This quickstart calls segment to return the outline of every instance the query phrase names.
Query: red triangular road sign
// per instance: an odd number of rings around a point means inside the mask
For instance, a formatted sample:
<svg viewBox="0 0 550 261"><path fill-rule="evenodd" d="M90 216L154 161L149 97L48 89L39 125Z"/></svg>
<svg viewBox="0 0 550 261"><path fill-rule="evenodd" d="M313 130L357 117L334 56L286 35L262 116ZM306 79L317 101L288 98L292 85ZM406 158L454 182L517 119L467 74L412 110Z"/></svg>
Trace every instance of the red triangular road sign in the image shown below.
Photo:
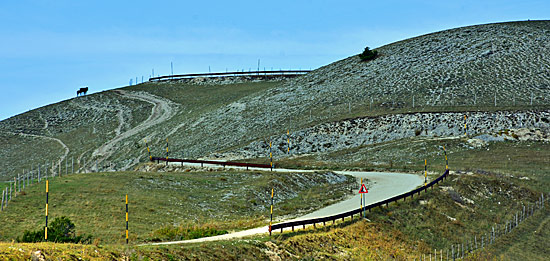
<svg viewBox="0 0 550 261"><path fill-rule="evenodd" d="M361 189L360 187L359 193L368 193L368 192L366 188L365 184L362 184Z"/></svg>

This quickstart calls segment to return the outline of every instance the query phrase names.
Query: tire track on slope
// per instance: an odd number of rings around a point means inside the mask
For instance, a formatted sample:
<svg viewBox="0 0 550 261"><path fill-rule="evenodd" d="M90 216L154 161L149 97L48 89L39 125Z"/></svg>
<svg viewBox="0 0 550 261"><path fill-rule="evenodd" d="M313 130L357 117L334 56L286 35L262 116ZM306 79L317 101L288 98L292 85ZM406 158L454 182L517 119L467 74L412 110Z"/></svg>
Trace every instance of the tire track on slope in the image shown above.
<svg viewBox="0 0 550 261"><path fill-rule="evenodd" d="M57 142L58 143L64 148L65 152L62 157L58 160L56 165L51 167L50 170L51 173L54 174L56 169L61 165L61 162L66 159L67 155L69 154L70 150L66 144L65 144L59 139L47 136L31 134L23 133L6 132L4 133L9 133L13 135L18 135L28 137L32 137L45 139Z"/></svg>
<svg viewBox="0 0 550 261"><path fill-rule="evenodd" d="M120 90L116 90L116 92L125 98L138 100L153 104L150 116L144 121L135 127L118 135L95 150L92 154L92 158L98 158L98 164L109 158L115 151L118 145L121 141L149 128L170 119L175 113L174 109L177 105L166 99L144 92L135 92ZM118 119L124 121L123 116ZM124 123L120 123L122 126ZM127 167L122 168L126 169Z"/></svg>

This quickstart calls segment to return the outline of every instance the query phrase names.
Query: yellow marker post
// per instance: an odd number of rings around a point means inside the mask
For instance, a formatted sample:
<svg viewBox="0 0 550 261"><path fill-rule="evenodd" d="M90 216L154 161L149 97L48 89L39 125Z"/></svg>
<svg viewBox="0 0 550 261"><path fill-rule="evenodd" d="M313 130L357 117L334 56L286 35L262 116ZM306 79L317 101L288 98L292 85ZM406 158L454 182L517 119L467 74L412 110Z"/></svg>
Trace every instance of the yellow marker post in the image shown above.
<svg viewBox="0 0 550 261"><path fill-rule="evenodd" d="M360 204L361 213L361 217L363 217L363 195L361 192L360 196L361 194L360 199L361 203ZM362 179L361 177L361 181L360 190L361 190L363 183Z"/></svg>
<svg viewBox="0 0 550 261"><path fill-rule="evenodd" d="M146 139L144 139L144 141L146 145L148 154L150 161L152 161L152 157L150 152L150 148L149 147Z"/></svg>
<svg viewBox="0 0 550 261"><path fill-rule="evenodd" d="M272 143L270 139L269 146L269 150L270 160L270 164L271 172L273 168L273 164L272 151Z"/></svg>
<svg viewBox="0 0 550 261"><path fill-rule="evenodd" d="M271 226L272 228L273 212L273 204L274 190L272 187L271 200L270 216L269 231L271 237L272 231Z"/></svg>
<svg viewBox="0 0 550 261"><path fill-rule="evenodd" d="M425 158L425 179L424 186L428 185L427 184L427 161Z"/></svg>
<svg viewBox="0 0 550 261"><path fill-rule="evenodd" d="M290 134L288 129L287 131L287 144L288 142L287 153L291 152L290 151Z"/></svg>
<svg viewBox="0 0 550 261"><path fill-rule="evenodd" d="M128 196L126 193L126 232L125 230L126 234L126 243L128 244L129 241L128 236Z"/></svg>
<svg viewBox="0 0 550 261"><path fill-rule="evenodd" d="M448 170L449 169L448 164L448 160L446 152L445 146L443 146L445 158L446 166L446 170Z"/></svg>
<svg viewBox="0 0 550 261"><path fill-rule="evenodd" d="M168 155L169 151L168 146L168 139L166 139L166 165L168 165Z"/></svg>
<svg viewBox="0 0 550 261"><path fill-rule="evenodd" d="M48 209L49 191L49 180L46 180L46 200L45 217L46 221L45 230L45 239L47 242L48 232Z"/></svg>
<svg viewBox="0 0 550 261"><path fill-rule="evenodd" d="M467 124L466 119L467 121L467 117L468 116L464 115L464 128L465 136L467 136Z"/></svg>

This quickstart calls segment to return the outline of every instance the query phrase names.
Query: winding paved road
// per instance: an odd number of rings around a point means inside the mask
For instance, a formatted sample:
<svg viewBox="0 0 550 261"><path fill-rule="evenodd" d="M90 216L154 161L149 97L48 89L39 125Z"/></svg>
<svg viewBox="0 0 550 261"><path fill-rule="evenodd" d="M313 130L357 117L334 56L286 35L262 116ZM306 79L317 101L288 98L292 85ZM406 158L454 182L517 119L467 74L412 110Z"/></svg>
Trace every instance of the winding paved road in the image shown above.
<svg viewBox="0 0 550 261"><path fill-rule="evenodd" d="M335 171L336 173L352 175L358 179L362 178L371 181L367 184L369 193L366 196L366 204L375 203L400 194L410 191L423 184L423 177L414 174L394 173L368 172L340 171ZM292 220L300 220L328 216L356 209L360 207L360 196L358 193L352 197L308 214ZM233 239L242 237L268 233L268 226L264 226L256 228L245 230L217 236L201 238L190 240L155 243L143 245L162 245L177 244L192 243ZM274 169L274 171L285 172L314 172L311 170L300 170ZM289 227L284 230L290 230Z"/></svg>

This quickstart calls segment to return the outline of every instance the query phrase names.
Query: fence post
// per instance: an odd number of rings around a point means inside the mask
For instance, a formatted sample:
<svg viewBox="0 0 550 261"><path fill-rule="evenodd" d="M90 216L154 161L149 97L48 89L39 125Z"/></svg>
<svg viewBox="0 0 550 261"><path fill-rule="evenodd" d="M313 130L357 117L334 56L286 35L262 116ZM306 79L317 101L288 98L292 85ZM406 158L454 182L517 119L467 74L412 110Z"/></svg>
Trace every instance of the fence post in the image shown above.
<svg viewBox="0 0 550 261"><path fill-rule="evenodd" d="M493 230L491 236L491 244L495 242L495 227L491 227Z"/></svg>
<svg viewBox="0 0 550 261"><path fill-rule="evenodd" d="M451 245L451 256L453 261L455 260L454 249L454 245Z"/></svg>
<svg viewBox="0 0 550 261"><path fill-rule="evenodd" d="M2 190L2 199L0 205L0 211L3 211L4 205L5 190L6 189Z"/></svg>

